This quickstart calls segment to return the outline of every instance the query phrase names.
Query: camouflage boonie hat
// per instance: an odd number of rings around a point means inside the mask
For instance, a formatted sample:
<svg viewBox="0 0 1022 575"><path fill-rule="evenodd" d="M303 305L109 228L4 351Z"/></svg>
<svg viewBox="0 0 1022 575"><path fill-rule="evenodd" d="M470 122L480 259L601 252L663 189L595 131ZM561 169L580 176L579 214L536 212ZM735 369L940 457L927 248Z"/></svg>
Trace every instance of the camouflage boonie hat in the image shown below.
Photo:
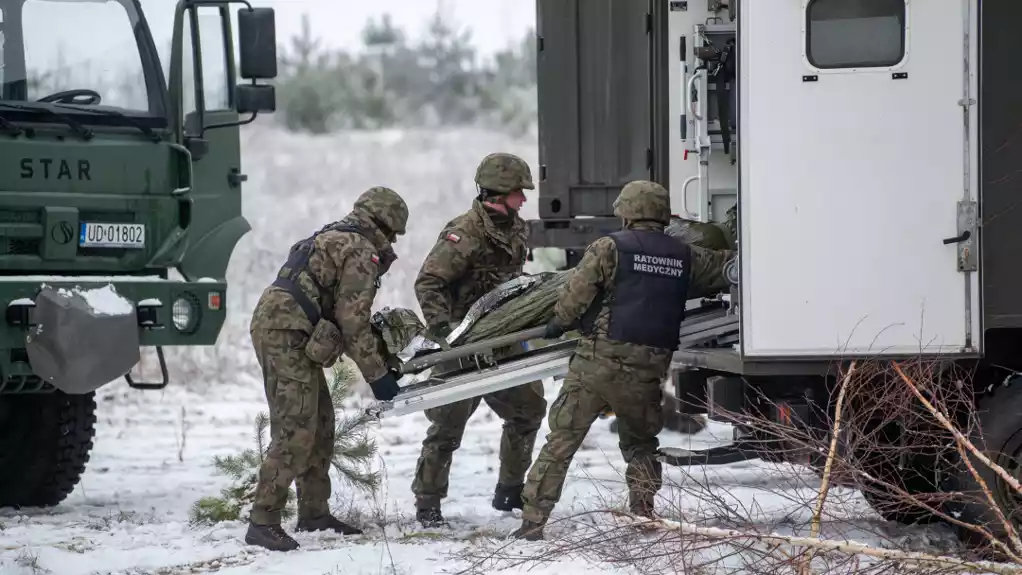
<svg viewBox="0 0 1022 575"><path fill-rule="evenodd" d="M369 189L362 193L355 202L354 209L365 213L394 233L400 235L405 233L409 212L408 208L402 197L393 190L386 187L378 186Z"/></svg>
<svg viewBox="0 0 1022 575"><path fill-rule="evenodd" d="M615 216L629 221L648 220L658 221L666 225L670 223L671 213L670 196L666 189L654 182L642 180L636 180L625 185L613 205Z"/></svg>
<svg viewBox="0 0 1022 575"><path fill-rule="evenodd" d="M475 182L480 188L504 194L508 194L517 189L535 189L530 168L526 161L515 155L508 153L494 153L486 156L478 165L475 177Z"/></svg>

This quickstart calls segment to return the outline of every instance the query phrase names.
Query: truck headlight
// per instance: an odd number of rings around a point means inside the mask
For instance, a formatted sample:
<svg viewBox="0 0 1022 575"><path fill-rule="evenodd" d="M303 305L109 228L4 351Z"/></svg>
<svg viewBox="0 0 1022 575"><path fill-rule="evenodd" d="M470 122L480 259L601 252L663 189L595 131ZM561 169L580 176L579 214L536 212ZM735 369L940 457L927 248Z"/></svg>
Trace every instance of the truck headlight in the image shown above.
<svg viewBox="0 0 1022 575"><path fill-rule="evenodd" d="M188 332L193 330L197 323L198 307L193 298L186 295L176 297L172 307L172 321L176 329L181 332Z"/></svg>

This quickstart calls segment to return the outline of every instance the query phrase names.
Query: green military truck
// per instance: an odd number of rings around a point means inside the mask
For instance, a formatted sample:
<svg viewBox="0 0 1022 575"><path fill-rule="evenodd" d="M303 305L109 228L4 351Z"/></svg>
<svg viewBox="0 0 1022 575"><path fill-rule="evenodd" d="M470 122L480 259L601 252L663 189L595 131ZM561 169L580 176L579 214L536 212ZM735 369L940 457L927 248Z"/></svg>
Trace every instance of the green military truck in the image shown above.
<svg viewBox="0 0 1022 575"><path fill-rule="evenodd" d="M241 1L237 14L238 63L229 0L180 0L161 16L173 20L169 73L165 70L139 0L86 0L71 3L48 0L2 0L2 97L0 101L0 300L7 309L0 337L0 506L50 506L60 503L77 485L93 445L97 388L123 377L133 389L162 389L169 381L163 346L214 345L224 323L227 304L226 269L235 245L250 228L243 215L239 127L276 108L274 86L256 82L277 76L274 11ZM43 91L33 66L49 46L67 39L59 32L96 24L98 17L104 36L120 34L128 41L115 52L136 67L139 90L132 106L109 102L116 91L78 81L65 83L55 94ZM151 382L135 381L128 373L139 361L141 346L156 348L163 379ZM213 98L213 83L224 86Z"/></svg>

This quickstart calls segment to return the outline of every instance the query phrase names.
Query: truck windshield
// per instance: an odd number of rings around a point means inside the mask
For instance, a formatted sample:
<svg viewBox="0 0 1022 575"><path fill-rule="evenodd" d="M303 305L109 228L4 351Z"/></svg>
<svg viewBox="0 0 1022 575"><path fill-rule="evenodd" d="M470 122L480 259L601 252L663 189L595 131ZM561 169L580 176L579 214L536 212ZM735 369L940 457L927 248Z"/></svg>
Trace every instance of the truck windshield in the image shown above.
<svg viewBox="0 0 1022 575"><path fill-rule="evenodd" d="M78 121L88 123L93 119L111 116L87 112L113 108L132 116L164 116L163 84L156 51L136 0L0 0L0 45L2 101L32 106L60 104L53 109L63 114L73 114ZM41 114L32 121L60 122L51 115Z"/></svg>

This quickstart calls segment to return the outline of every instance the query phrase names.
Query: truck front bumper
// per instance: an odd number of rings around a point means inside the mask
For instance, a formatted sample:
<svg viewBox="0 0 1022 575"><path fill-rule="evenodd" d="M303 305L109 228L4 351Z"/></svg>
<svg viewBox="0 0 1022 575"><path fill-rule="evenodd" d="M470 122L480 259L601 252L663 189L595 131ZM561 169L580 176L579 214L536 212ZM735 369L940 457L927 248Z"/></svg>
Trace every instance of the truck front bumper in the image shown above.
<svg viewBox="0 0 1022 575"><path fill-rule="evenodd" d="M11 344L22 341L27 330L32 324L32 312L35 296L43 285L59 288L88 290L112 284L117 293L135 304L140 342L142 346L209 345L215 344L226 317L226 283L212 280L193 282L176 281L150 276L133 277L47 276L0 276L0 301L7 303L4 347L19 347Z"/></svg>
<svg viewBox="0 0 1022 575"><path fill-rule="evenodd" d="M111 285L117 293L134 304L140 347L214 345L226 319L226 282L211 280L191 282L169 280L153 276L123 276L107 277L85 276L2 276L0 280L0 302L5 303L6 313L0 344L0 369L3 377L0 383L12 376L30 376L32 372L25 349L26 338L35 323L33 319L36 296L44 285L54 289L89 290ZM101 332L89 336L105 337Z"/></svg>

